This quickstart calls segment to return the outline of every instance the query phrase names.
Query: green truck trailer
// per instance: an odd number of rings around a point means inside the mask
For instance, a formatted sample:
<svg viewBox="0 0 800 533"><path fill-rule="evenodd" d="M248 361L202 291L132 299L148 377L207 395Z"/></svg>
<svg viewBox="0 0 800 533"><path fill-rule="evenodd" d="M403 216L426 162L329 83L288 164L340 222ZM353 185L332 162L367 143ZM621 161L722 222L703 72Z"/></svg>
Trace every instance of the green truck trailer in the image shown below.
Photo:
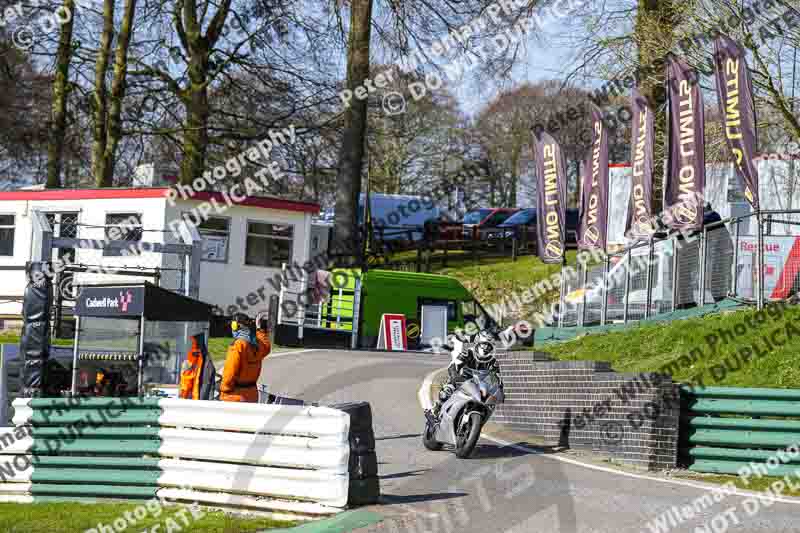
<svg viewBox="0 0 800 533"><path fill-rule="evenodd" d="M310 302L308 280L299 280L293 288L291 282L281 289L276 337L278 344L293 346L355 348L376 348L381 319L384 314L401 314L406 317L409 349L424 349L436 342L432 339L441 338L441 322L432 321L425 317L446 315L447 333L464 326L464 315L472 315L485 323L493 323L492 319L470 292L454 277L434 274L381 270L362 271L337 269L330 276L330 295L324 302L316 303Z"/></svg>

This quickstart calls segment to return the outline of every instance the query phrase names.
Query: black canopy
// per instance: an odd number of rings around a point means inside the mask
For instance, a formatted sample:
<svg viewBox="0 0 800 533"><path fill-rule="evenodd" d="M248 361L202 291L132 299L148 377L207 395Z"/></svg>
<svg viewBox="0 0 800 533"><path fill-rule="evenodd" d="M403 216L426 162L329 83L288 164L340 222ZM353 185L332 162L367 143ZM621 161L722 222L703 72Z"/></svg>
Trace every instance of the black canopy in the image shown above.
<svg viewBox="0 0 800 533"><path fill-rule="evenodd" d="M82 286L76 302L74 314L82 317L138 318L143 315L147 321L178 321L193 322L210 321L212 314L212 306L208 304L159 287L148 282L133 284L107 284Z"/></svg>

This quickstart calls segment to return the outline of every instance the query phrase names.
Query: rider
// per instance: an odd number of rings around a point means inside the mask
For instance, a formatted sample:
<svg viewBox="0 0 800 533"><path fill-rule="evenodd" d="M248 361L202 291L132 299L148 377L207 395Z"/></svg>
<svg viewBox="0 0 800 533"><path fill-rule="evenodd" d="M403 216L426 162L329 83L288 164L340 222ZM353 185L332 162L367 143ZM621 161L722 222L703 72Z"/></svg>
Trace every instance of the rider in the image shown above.
<svg viewBox="0 0 800 533"><path fill-rule="evenodd" d="M438 417L441 407L468 378L464 373L464 369L483 370L497 370L498 366L494 354L494 347L491 341L491 335L484 331L478 331L474 321L465 316L465 329L456 331L451 353L452 359L448 369L448 382L442 389L436 402L431 411L434 417Z"/></svg>

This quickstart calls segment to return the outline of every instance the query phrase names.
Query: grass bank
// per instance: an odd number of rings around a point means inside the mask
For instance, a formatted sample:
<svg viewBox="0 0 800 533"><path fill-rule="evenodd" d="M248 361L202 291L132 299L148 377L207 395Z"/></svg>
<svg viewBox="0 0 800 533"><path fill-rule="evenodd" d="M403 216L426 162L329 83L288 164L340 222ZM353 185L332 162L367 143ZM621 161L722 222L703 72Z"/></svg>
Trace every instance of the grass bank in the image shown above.
<svg viewBox="0 0 800 533"><path fill-rule="evenodd" d="M562 266L558 264L544 264L536 256L524 255L513 261L508 258L483 259L479 265L468 259L450 261L447 267L434 269L431 272L452 276L459 280L478 300L489 312L494 305L502 302L516 293L521 295L525 290L532 288L541 281L559 272ZM542 310L545 303L549 303L553 298L557 298L558 292L556 288L528 304L524 304L518 309L506 309L504 315L506 324L511 320L525 319ZM567 253L568 264L574 264L576 251L570 249Z"/></svg>
<svg viewBox="0 0 800 533"><path fill-rule="evenodd" d="M0 504L0 531L7 533L70 533L81 532L95 528L101 523L112 528L114 521L124 517L126 512L132 517L135 509L144 505L111 503L88 504L67 502L60 503ZM153 505L153 512L148 511L146 516L126 528L132 531L149 531L158 524L161 531L189 531L201 533L244 533L270 529L292 527L293 523L276 521L264 518L248 518L229 515L218 511L205 511L201 518L195 519L189 510L182 506L158 507L158 512Z"/></svg>

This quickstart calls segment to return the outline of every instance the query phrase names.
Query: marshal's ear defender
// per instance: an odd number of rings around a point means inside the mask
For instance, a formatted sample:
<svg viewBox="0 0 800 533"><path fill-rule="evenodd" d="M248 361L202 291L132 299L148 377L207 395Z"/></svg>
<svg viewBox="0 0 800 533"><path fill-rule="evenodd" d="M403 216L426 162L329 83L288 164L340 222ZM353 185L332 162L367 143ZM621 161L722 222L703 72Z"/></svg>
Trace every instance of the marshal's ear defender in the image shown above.
<svg viewBox="0 0 800 533"><path fill-rule="evenodd" d="M235 321L235 320L231 322L231 330L234 332L238 330L239 329L239 325L237 321Z"/></svg>

